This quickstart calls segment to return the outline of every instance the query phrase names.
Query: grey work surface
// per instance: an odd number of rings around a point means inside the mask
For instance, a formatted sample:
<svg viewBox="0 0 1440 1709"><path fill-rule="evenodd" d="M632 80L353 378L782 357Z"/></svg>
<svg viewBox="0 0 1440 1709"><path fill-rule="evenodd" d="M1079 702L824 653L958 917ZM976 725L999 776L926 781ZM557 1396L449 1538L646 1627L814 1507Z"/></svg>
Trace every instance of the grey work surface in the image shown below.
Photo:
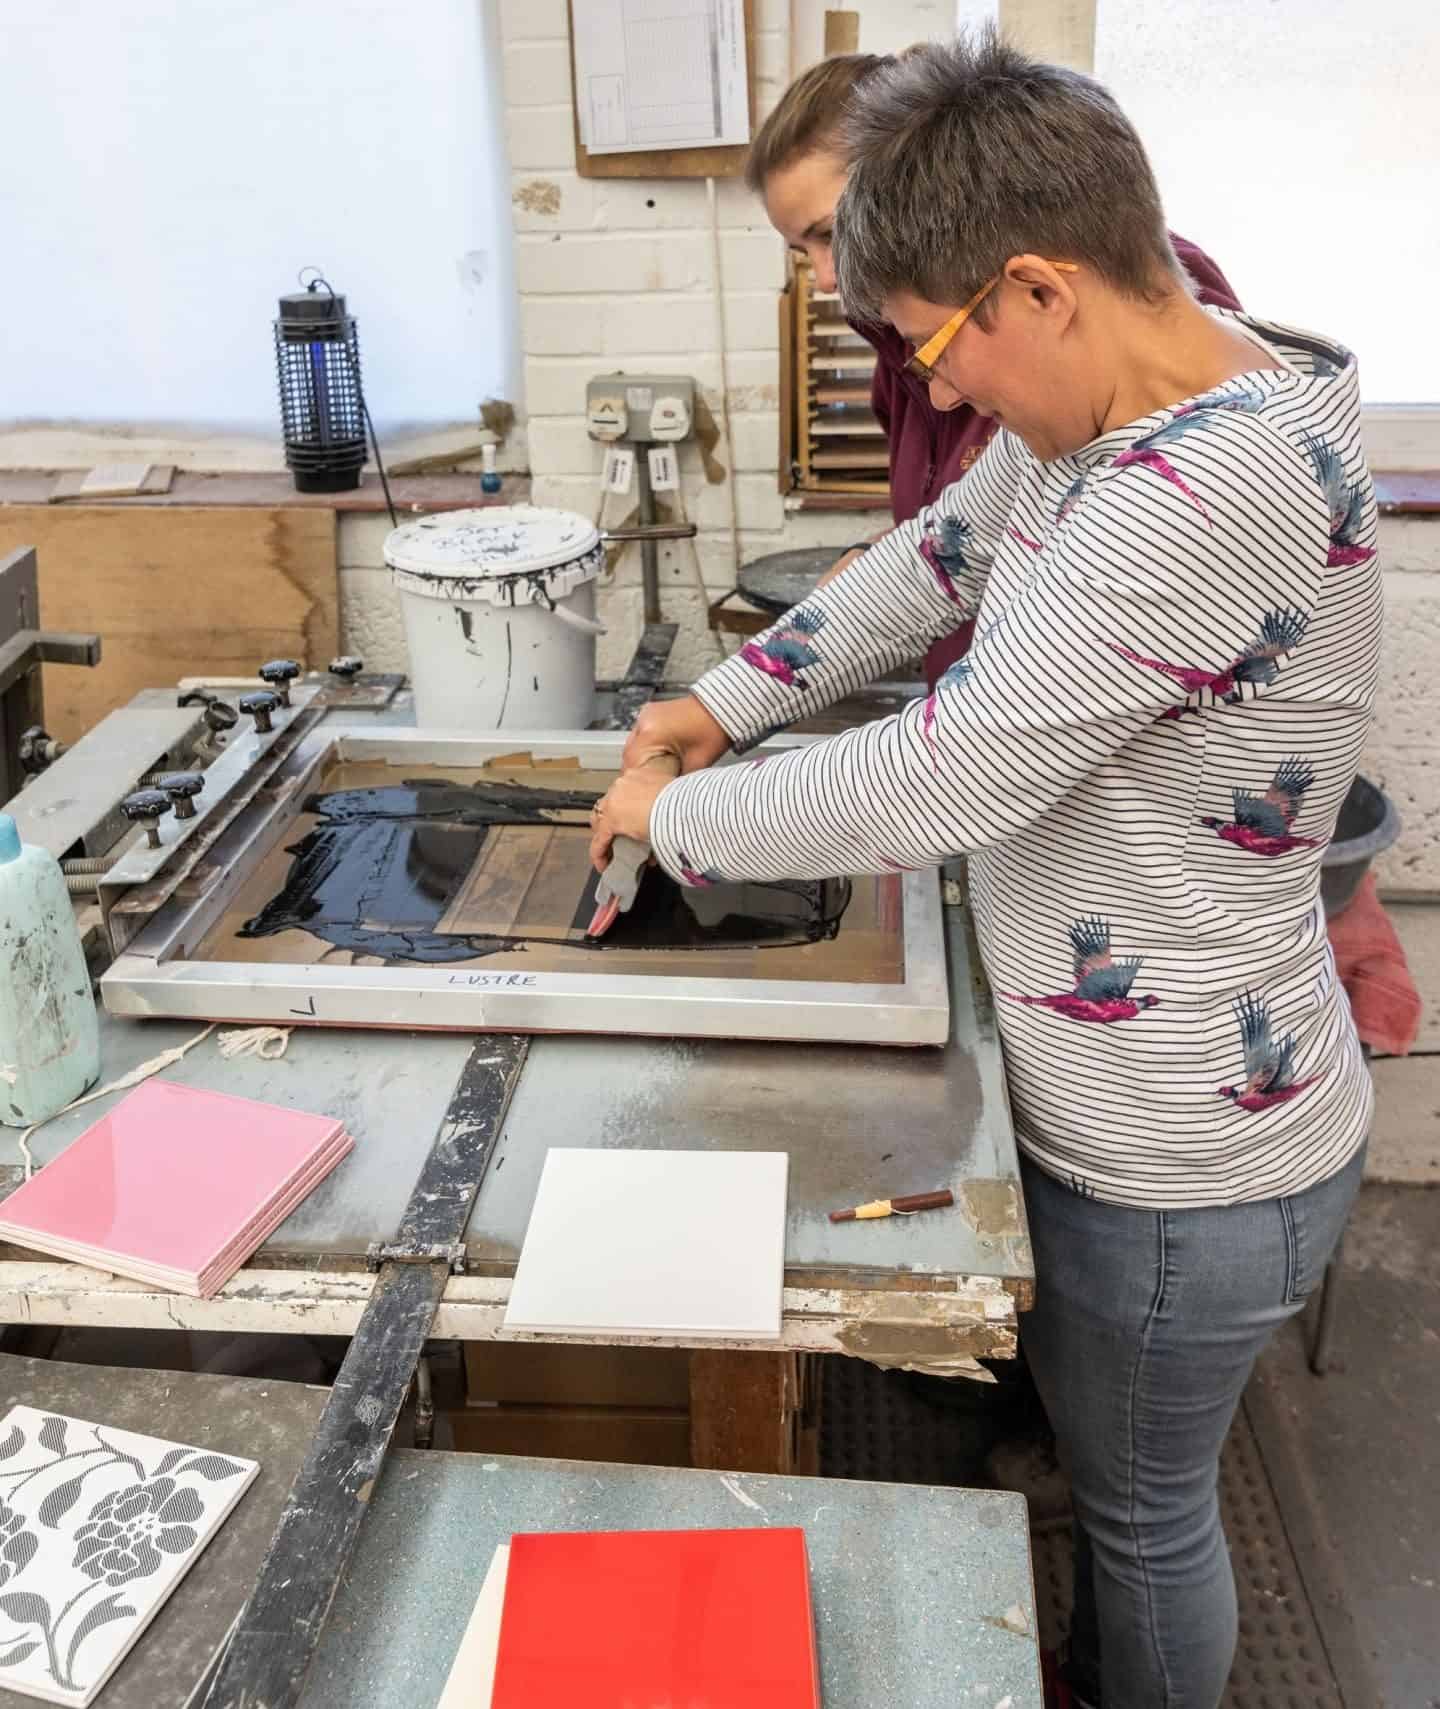
<svg viewBox="0 0 1440 1709"><path fill-rule="evenodd" d="M108 1709L180 1709L221 1643L247 1597L328 1393L306 1385L250 1379L80 1365L0 1355L0 1415L20 1403L131 1431L259 1460L260 1472L235 1509L117 1669L98 1700ZM0 1709L22 1709L36 1699L0 1688Z"/></svg>
<svg viewBox="0 0 1440 1709"><path fill-rule="evenodd" d="M1042 1709L1025 1503L1016 1495L993 1492L405 1451L392 1453L381 1477L350 1573L338 1593L300 1709L354 1709L355 1705L391 1703L426 1709L437 1702L494 1549L517 1531L800 1526L807 1536L825 1709L957 1709Z"/></svg>
<svg viewBox="0 0 1440 1709"><path fill-rule="evenodd" d="M303 1202L262 1251L266 1253L363 1257L369 1241L391 1239L440 1124L473 1040L456 1035L297 1028L285 1057L268 1061L253 1055L222 1059L214 1033L162 1073L170 1081L342 1119L356 1143L354 1151ZM187 1023L119 1021L101 1011L102 1084L108 1084L142 1062L193 1039L203 1029ZM37 1165L49 1161L124 1095L115 1093L56 1119L35 1133L30 1143ZM5 1191L19 1184L17 1130L0 1127L0 1164L7 1165Z"/></svg>
<svg viewBox="0 0 1440 1709"><path fill-rule="evenodd" d="M472 1259L509 1268L517 1259L547 1149L567 1147L786 1150L790 1155L786 1266L830 1272L890 1271L923 1276L980 1275L1028 1281L1033 1275L997 1038L988 1007L976 1008L965 914L951 907L946 913L952 999L952 1037L940 1049L544 1036L535 1040L466 1234ZM875 1222L829 1223L828 1212L876 1199L947 1187L956 1191L957 1209Z"/></svg>
<svg viewBox="0 0 1440 1709"><path fill-rule="evenodd" d="M536 1036L467 1232L471 1261L508 1275L518 1256L545 1152L551 1146L783 1149L791 1153L786 1267L861 1278L874 1272L1032 1279L998 1040L988 1006L977 1007L965 914L947 908L953 1037L939 1049ZM474 1040L458 1035L297 1027L284 1058L220 1057L214 1033L162 1073L168 1080L340 1118L356 1140L355 1149L278 1230L256 1260L362 1260L369 1242L391 1240ZM197 1034L188 1023L122 1021L101 1013L102 1085ZM955 1188L956 1210L832 1226L827 1212L875 1198L941 1188ZM37 1164L47 1162L118 1101L116 1093L48 1123L30 1141ZM0 1129L0 1192L20 1181L16 1130Z"/></svg>

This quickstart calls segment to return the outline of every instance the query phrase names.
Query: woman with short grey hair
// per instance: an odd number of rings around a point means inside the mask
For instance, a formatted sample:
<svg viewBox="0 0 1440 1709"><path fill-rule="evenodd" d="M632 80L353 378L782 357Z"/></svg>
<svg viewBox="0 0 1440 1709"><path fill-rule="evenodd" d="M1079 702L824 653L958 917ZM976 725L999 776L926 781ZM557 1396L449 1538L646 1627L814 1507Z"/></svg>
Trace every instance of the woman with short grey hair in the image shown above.
<svg viewBox="0 0 1440 1709"><path fill-rule="evenodd" d="M618 833L645 839L677 880L805 878L917 868L966 852L980 942L1003 1036L1038 1278L1022 1339L1071 1473L1077 1523L1077 1596L1069 1666L1077 1701L1110 1709L1217 1709L1233 1657L1237 1609L1216 1498L1218 1453L1258 1350L1320 1280L1359 1183L1373 1094L1325 935L1319 862L1365 741L1376 681L1382 612L1373 495L1361 448L1356 363L1333 339L1194 303L1177 268L1145 150L1109 93L1082 75L1031 61L989 35L916 49L866 81L852 106L848 181L837 210L834 251L847 310L894 324L938 408L970 404L1002 427L966 478L678 700L647 709L627 746L627 769L596 812L596 864ZM975 646L928 697L894 716L746 766L712 764L897 667L955 625L957 613L977 617ZM685 774L669 784L646 759L674 755Z"/></svg>

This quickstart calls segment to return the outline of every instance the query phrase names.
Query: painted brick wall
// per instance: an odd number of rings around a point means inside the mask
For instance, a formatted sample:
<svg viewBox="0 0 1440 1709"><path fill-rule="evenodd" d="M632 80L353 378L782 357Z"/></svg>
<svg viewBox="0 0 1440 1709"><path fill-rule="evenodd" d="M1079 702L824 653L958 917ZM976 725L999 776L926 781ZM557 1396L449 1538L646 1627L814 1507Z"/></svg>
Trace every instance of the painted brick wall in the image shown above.
<svg viewBox="0 0 1440 1709"><path fill-rule="evenodd" d="M1379 542L1385 573L1387 623L1375 725L1362 769L1394 798L1404 822L1400 841L1379 863L1380 883L1387 891L1440 897L1440 518L1400 517L1381 520ZM1427 993L1427 999L1440 1005L1439 990Z"/></svg>
<svg viewBox="0 0 1440 1709"><path fill-rule="evenodd" d="M602 451L585 434L584 385L594 375L619 369L693 375L720 437L707 457L693 441L682 446L683 503L701 531L696 541L662 545L659 556L663 609L683 629L672 664L675 676L690 677L715 662L718 644L704 622L704 603L734 585L733 491L742 560L785 545L786 514L776 481L778 434L778 293L784 278L783 248L755 199L734 179L717 180L715 208L720 254L718 290L710 201L704 181L584 179L575 173L570 63L564 0L502 0L501 27L527 425L534 500L596 514ZM613 674L628 658L641 628L640 550L632 545L619 556L599 606L610 633L601 644L600 671ZM788 0L756 0L758 113L768 113L789 75ZM723 435L718 291L723 290L732 444ZM605 516L618 523L628 503L612 495Z"/></svg>

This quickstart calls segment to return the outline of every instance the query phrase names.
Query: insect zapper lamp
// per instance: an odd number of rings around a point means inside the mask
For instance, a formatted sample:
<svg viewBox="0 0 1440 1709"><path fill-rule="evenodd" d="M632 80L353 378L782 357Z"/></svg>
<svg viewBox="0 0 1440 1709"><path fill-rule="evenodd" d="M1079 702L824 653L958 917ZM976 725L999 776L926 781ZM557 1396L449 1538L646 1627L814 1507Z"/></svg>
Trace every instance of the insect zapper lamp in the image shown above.
<svg viewBox="0 0 1440 1709"><path fill-rule="evenodd" d="M281 297L274 327L277 371L286 461L299 492L331 493L357 489L366 458L364 405L356 324L346 310L346 299L318 276L301 291Z"/></svg>

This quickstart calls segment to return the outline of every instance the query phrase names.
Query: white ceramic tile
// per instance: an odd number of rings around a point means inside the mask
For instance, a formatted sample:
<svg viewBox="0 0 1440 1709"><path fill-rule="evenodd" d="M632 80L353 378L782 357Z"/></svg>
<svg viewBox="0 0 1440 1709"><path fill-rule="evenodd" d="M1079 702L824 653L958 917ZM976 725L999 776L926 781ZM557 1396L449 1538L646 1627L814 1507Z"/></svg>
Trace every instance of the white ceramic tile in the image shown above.
<svg viewBox="0 0 1440 1709"><path fill-rule="evenodd" d="M235 1505L259 1470L258 1463L20 1406L0 1418L0 1685L22 1694L81 1708L88 1705Z"/></svg>
<svg viewBox="0 0 1440 1709"><path fill-rule="evenodd" d="M496 1548L436 1709L489 1709L492 1698L508 1567L509 1544L502 1544Z"/></svg>
<svg viewBox="0 0 1440 1709"><path fill-rule="evenodd" d="M777 1152L553 1149L548 1151L505 1318L507 1328L540 1332L684 1333L697 1336L779 1338L789 1155Z"/></svg>

